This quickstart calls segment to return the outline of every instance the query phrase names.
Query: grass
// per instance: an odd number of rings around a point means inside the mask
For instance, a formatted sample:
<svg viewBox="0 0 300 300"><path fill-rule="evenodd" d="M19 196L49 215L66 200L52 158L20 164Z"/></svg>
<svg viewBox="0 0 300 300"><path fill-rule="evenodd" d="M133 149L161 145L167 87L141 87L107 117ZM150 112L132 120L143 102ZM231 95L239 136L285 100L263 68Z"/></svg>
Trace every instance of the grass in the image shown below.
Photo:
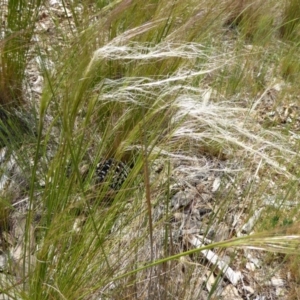
<svg viewBox="0 0 300 300"><path fill-rule="evenodd" d="M298 155L299 149L297 103L298 82L297 1L276 2L242 1L241 5L225 0L211 3L190 1L183 3L164 1L147 3L136 1L105 1L92 6L92 14L89 1L83 1L82 6L63 2L63 12L73 15L69 20L53 14L50 6L45 10L51 17L54 36L41 32L37 43L32 41L41 3L35 1L31 7L20 7L22 1L8 1L8 15L0 16L7 22L0 49L1 67L0 103L5 114L13 118L1 118L4 132L1 139L8 153L1 172L10 175L23 189L16 197L11 194L13 187L1 195L1 230L11 257L8 261L8 274L2 284L3 293L15 299L120 299L181 299L216 298L221 279L227 276L216 262L207 264L211 250L231 258L230 267L235 271L242 269L247 249L258 249L280 254L260 259L266 271L279 260L278 255L287 255L281 270L290 270L292 278L285 299L294 299L299 278L294 262L298 260ZM183 182L200 175L204 178L212 174L218 178L211 184L220 185L211 198L201 200L214 212L202 220L197 233L178 235L177 222L184 210L174 210L173 196ZM96 166L99 161L113 157L132 167L120 190L110 194L107 184L97 185L95 181ZM31 57L37 57L41 63L35 71L43 75L44 81L42 94L35 98L34 92L25 90L31 83L26 74ZM35 125L28 135L24 135L24 114L15 121L15 111L24 111L29 105L37 109L30 118ZM20 173L10 172L11 153L17 163ZM243 224L251 222L259 210L260 216L248 232ZM18 201L27 203L27 211L21 214ZM201 196L208 193L203 182ZM184 196L189 188L180 187ZM5 236L8 231L13 237L11 241ZM205 238L212 239L212 243L204 243ZM29 14L18 14L20 8ZM23 233L15 236L18 227Z"/></svg>

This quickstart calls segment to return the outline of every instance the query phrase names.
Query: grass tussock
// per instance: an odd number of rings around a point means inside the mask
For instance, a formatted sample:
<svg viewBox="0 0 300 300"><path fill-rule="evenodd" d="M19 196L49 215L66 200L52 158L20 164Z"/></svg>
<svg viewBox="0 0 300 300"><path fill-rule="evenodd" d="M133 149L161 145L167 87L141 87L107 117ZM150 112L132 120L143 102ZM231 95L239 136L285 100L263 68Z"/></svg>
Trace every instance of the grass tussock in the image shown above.
<svg viewBox="0 0 300 300"><path fill-rule="evenodd" d="M291 12L292 2L287 2L285 8L260 1L225 1L209 3L205 1L182 3L166 1L145 4L138 1L109 1L96 5L83 1L82 6L63 2L62 10L73 17L64 22L60 17L52 17L54 29L64 35L63 44L53 38L52 49L44 34L38 36L45 39L30 48L36 20L24 15L16 25L29 30L16 47L13 40L22 33L17 26L14 35L7 34L0 43L1 69L0 104L4 107L10 98L18 109L30 100L37 109L37 128L31 140L27 140L19 147L12 147L11 138L16 135L10 131L4 133L9 137L4 143L17 160L25 187L7 210L7 197L0 205L5 220L8 212L17 220L10 226L16 231L18 220L22 219L24 232L7 248L14 248L7 267L17 281L12 283L4 281L2 288L9 297L35 299L116 299L122 294L122 299L168 299L172 298L189 299L208 298L217 295L223 277L237 285L240 279L235 262L239 261L241 271L245 248L296 255L298 247L298 206L295 201L298 191L298 148L297 117L290 100L295 94L298 76L297 65L292 59L299 55L297 45L285 44L296 30L296 19ZM114 179L112 174L103 182L97 181L97 164L111 158L128 165L129 173L119 189L113 190L109 187ZM41 62L36 71L43 75L43 88L38 100L23 98L34 93L24 90L29 49ZM212 253L229 258L229 271L211 257ZM193 226L193 213L202 210L201 222ZM33 3L32 8L36 17L41 3ZM15 204L26 201L25 213ZM192 204L179 202L188 197L193 196ZM22 126L13 121L17 132L22 132ZM50 47L45 58L43 43ZM10 15L2 16L10 27ZM3 169L3 174L8 174L8 162ZM45 67L50 60L54 67ZM7 8L13 14L15 6ZM58 21L67 26L63 30ZM299 276L294 272L295 283ZM275 107L284 107L282 112Z"/></svg>
<svg viewBox="0 0 300 300"><path fill-rule="evenodd" d="M296 1L290 0L292 1L287 1L285 2L284 11L282 22L282 26L280 28L280 33L282 37L283 38L287 40L292 40L297 41L297 39L299 35L299 19L300 7L298 1Z"/></svg>

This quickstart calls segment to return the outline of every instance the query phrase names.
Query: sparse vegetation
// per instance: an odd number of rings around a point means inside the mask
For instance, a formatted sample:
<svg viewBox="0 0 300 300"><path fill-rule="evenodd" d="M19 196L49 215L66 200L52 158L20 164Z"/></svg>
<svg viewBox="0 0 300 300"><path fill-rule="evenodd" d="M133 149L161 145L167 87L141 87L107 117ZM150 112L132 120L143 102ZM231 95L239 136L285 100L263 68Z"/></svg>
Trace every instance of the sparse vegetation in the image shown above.
<svg viewBox="0 0 300 300"><path fill-rule="evenodd" d="M13 299L230 299L228 288L235 289L241 297L258 296L282 299L299 299L299 273L297 269L299 241L298 167L300 107L298 94L299 70L298 20L299 6L295 0L279 1L187 1L80 1L27 2L12 0L0 1L1 38L0 43L0 140L1 144L0 221L2 261L1 294ZM112 190L109 182L98 182L96 178L97 163L112 158L125 164L130 171L121 188ZM280 290L274 285L263 291L257 287L280 279L285 283ZM249 289L239 289L240 271L246 279Z"/></svg>

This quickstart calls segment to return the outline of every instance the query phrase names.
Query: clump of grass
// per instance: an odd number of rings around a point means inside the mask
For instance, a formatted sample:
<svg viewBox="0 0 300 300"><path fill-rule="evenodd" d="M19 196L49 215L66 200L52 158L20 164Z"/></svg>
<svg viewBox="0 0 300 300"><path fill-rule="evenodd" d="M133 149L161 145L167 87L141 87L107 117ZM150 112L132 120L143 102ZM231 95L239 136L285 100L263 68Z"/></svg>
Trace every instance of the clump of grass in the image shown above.
<svg viewBox="0 0 300 300"><path fill-rule="evenodd" d="M24 105L25 100L23 94L23 83L25 70L28 60L27 55L35 26L35 22L39 9L40 1L35 1L29 4L22 1L8 1L6 7L4 1L2 4L1 23L4 24L1 33L1 58L0 62L1 66L0 96L0 103L4 108L17 107Z"/></svg>
<svg viewBox="0 0 300 300"><path fill-rule="evenodd" d="M195 35L204 25L195 21L195 10L182 14L183 3L172 3L169 17L164 18L160 13L171 6L169 1L162 1L142 10L140 1L112 3L100 9L100 20L74 38L80 42L73 47L71 56L68 50L61 55L61 62L51 75L45 69L46 81L40 104L38 135L34 148L35 156L31 167L30 206L27 229L35 214L42 216L36 225L39 230L36 265L28 270L24 263L31 258L25 250L23 263L18 274L23 285L23 291L15 290L16 294L32 299L64 298L69 299L116 298L122 294L129 298L134 293L139 299L160 297L167 299L169 294L180 299L193 294L190 284L203 270L199 266L203 259L199 256L195 267L188 266L195 263L187 258L214 247L255 247L268 250L295 253L297 236L282 235L278 239L275 232L237 239L188 250L174 238L170 222L170 191L172 159L192 160L201 155L234 162L236 168L221 170L229 172L235 185L247 183L248 177L264 174L266 180L273 177L291 184L296 178L285 165L289 159L296 156L295 150L287 146L286 138L279 133L263 130L252 117L248 104L253 104L252 98L240 105L241 100L235 91L249 90L254 77L246 74L255 59L263 57L252 53L242 56L237 44L231 43L232 51L223 51L222 42L209 42L215 24L207 23L203 34ZM119 190L109 193L108 184L96 185L95 178L96 163L111 156L131 166L131 172ZM259 37L264 31L262 17L257 9L249 10L247 6L237 8L233 20L247 38ZM242 210L255 212L256 205L262 205L260 198L268 185L264 180L260 189L252 181L244 198L253 198ZM219 226L226 216L227 209L236 196L225 188L220 192L222 204L209 224ZM239 73L239 68L230 82L217 82L225 71L243 63L247 68ZM221 25L224 20L222 12L205 5L205 21L218 17L216 23ZM159 158L163 160L167 176L158 179L151 168ZM42 158L48 162L43 171L44 189L37 191L38 172ZM155 218L154 208L162 204L163 208L162 218ZM185 281L183 286L177 286L167 276ZM254 95L266 87L265 77L260 86L255 88ZM189 33L185 36L179 35L184 29ZM178 275L184 267L187 274ZM131 15L137 16L133 21Z"/></svg>
<svg viewBox="0 0 300 300"><path fill-rule="evenodd" d="M35 24L39 9L40 1L34 1L30 4L22 1L1 1L1 8L0 21L3 26L1 28L0 53L0 104L1 126L1 145L9 145L14 141L23 139L23 134L30 131L34 121L31 124L26 122L26 114L23 112L24 108L30 106L24 97L24 87L25 71L28 61L28 52L31 44L31 40L34 32Z"/></svg>
<svg viewBox="0 0 300 300"><path fill-rule="evenodd" d="M300 71L298 60L298 51L293 47L282 57L280 67L280 72L282 75L282 77L289 81L297 81L299 77Z"/></svg>
<svg viewBox="0 0 300 300"><path fill-rule="evenodd" d="M283 12L282 24L280 27L280 34L285 40L289 40L296 41L299 37L299 31L300 5L298 1L291 0L285 2L284 13Z"/></svg>
<svg viewBox="0 0 300 300"><path fill-rule="evenodd" d="M274 14L270 10L272 7L271 1L267 3L259 0L255 1L249 0L251 1L224 1L221 6L224 7L224 11L227 15L226 20L224 25L228 26L232 29L237 30L242 37L247 40L258 44L265 43L271 39L273 30Z"/></svg>
<svg viewBox="0 0 300 300"><path fill-rule="evenodd" d="M146 147L151 162L160 153L171 157L179 151L187 157L196 150L197 144L206 145L213 156L215 146L210 146L213 142L229 157L238 149L245 151L254 158L256 154L280 172L285 172L267 153L259 152L254 148L265 143L265 139L249 132L246 123L242 126L239 120L248 110L217 104L210 104L202 102L203 90L190 85L193 77L210 72L210 70L199 70L184 72L180 69L171 76L165 77L161 76L125 77L118 79L103 79L97 75L101 69L101 74L105 74L105 66L102 62L108 60L128 61L129 68L138 66L142 61L145 73L149 63L150 71L152 60L160 59L162 63L171 56L180 57L185 65L184 58L192 58L196 54L201 55L202 51L197 50L196 45L189 45L193 52L185 45L173 45L169 43L169 53L165 48L164 43L155 47L155 51L137 43L131 45L129 41L127 46L110 45L97 49L86 64L86 68L78 71L78 76L83 76L80 83L76 80L67 80L70 86L58 105L58 115L61 119L62 130L58 150L49 168L47 187L43 196L43 201L46 205L44 241L38 256L39 261L48 261L47 270L39 263L33 276L40 279L33 282L31 289L40 297L58 297L61 292L66 297L87 297L94 293L107 294L111 298L121 287L123 291L132 292L128 280L134 280L136 287L142 289L138 281L146 279L148 273L137 267L135 273L128 273L132 266L151 259L150 253L153 243L148 241L147 208L142 201L143 197L138 187L145 178L141 174L145 160L143 153ZM79 162L90 155L96 160L111 154L121 159L129 150L135 165L129 177L108 207L104 207L105 187L97 190L94 195L89 193L79 175ZM87 215L84 225L73 233L74 215L68 212L78 196ZM77 178L78 182L64 180L64 171L68 156L77 169L72 177ZM161 227L159 223L153 224L154 246L164 247L157 242L162 238L157 231ZM59 284L58 289L42 288L41 282L48 282L54 276ZM111 292L107 292L106 288L114 277L119 279ZM271 144L272 148L285 151L282 145ZM91 161L90 179L94 171L95 162ZM128 199L131 203L129 212L126 207ZM150 296L160 292L151 289ZM52 94L45 94L44 102ZM83 293L88 287L90 295ZM66 273L73 277L66 280ZM74 282L81 282L75 288ZM126 245L120 249L119 243ZM72 78L77 78L73 71ZM147 197L153 198L151 192ZM171 256L167 260L176 259Z"/></svg>

